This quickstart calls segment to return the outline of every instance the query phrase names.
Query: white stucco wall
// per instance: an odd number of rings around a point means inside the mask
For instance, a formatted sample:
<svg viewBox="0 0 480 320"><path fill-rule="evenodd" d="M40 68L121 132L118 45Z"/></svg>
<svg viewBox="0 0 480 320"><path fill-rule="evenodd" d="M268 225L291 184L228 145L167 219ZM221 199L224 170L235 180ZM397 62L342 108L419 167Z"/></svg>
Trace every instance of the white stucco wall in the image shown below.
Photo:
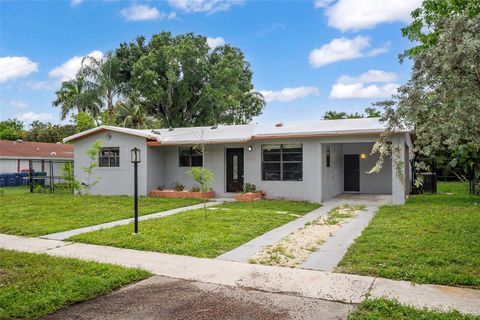
<svg viewBox="0 0 480 320"><path fill-rule="evenodd" d="M343 149L341 144L324 143L322 146L322 165L321 163L322 171L322 200L328 199L337 195L343 192L344 188L343 156ZM327 167L326 160L326 149L328 145L330 148L330 167Z"/></svg>
<svg viewBox="0 0 480 320"><path fill-rule="evenodd" d="M406 151L407 153L405 146L408 146L409 150L408 159L412 159L412 142L408 134L403 134L392 137L392 148L394 151L392 157L392 196L394 204L401 204L405 203L405 199L409 192L409 184L411 180L411 167L410 162L405 163ZM402 174L398 174L399 171Z"/></svg>
<svg viewBox="0 0 480 320"><path fill-rule="evenodd" d="M75 176L78 181L86 183L87 179L87 175L81 168L81 166L88 166L90 162L86 152L97 139L102 139L102 147L120 147L120 167L99 167L95 168L92 178L100 177L99 182L90 189L91 194L114 195L132 195L134 190L133 183L133 165L130 160L130 150L135 147L139 148L141 153L141 162L138 166L138 179L139 195L147 195L147 174L148 158L145 139L143 138L116 132L109 132L111 139L107 139L106 132L101 132L76 141L74 144L74 164ZM98 156L96 162L98 163Z"/></svg>
<svg viewBox="0 0 480 320"><path fill-rule="evenodd" d="M374 135L365 135L361 136L345 136L291 139L254 140L244 144L214 145L206 145L205 166L214 172L213 189L220 198L234 195L226 192L226 165L225 161L227 148L244 148L244 181L255 184L258 190L266 191L267 198L276 198L299 199L320 202L343 192L343 155L366 153L369 157L360 161L360 193L393 194L395 203L401 203L404 198L399 196L404 189L395 178L391 160L387 159L381 172L377 174L366 174L375 165L376 157L369 155L373 144L378 137ZM100 182L92 188L92 194L133 194L133 166L130 161L130 150L134 147L140 148L143 160L139 166L139 191L143 196L150 190L162 186L170 189L175 181L184 184L188 190L194 186L194 181L186 174L190 167L179 167L179 146L163 146L147 147L145 139L120 133L110 132L111 139L106 141L106 133L102 132L82 139L75 142L75 173L78 180L85 181L86 177L80 166L88 165L89 161L85 152L97 138L103 139L103 147L120 147L120 168L95 168L95 175L101 176ZM261 146L267 144L280 144L283 143L303 143L303 181L262 181ZM331 167L326 169L325 158L325 145L331 146ZM394 143L404 145L408 135L394 137ZM252 150L248 151L250 145Z"/></svg>
<svg viewBox="0 0 480 320"><path fill-rule="evenodd" d="M165 151L161 148L157 148L147 147L147 192L153 189L155 189L161 186L164 186L165 172Z"/></svg>

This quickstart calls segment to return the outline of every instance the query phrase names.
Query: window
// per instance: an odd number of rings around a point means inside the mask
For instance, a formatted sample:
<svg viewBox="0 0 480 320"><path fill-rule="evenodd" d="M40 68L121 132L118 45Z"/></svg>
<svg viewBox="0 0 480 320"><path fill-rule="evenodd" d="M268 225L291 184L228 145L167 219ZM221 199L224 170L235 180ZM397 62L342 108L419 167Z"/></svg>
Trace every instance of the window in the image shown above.
<svg viewBox="0 0 480 320"><path fill-rule="evenodd" d="M326 167L330 167L331 165L331 153L330 146L326 146Z"/></svg>
<svg viewBox="0 0 480 320"><path fill-rule="evenodd" d="M179 150L179 163L180 167L198 167L202 166L203 162L203 156L194 149L196 148L190 147L181 147Z"/></svg>
<svg viewBox="0 0 480 320"><path fill-rule="evenodd" d="M301 181L303 178L303 172L302 168L303 164L303 151L302 144L285 144L281 145L266 145L262 146L262 180L281 181Z"/></svg>
<svg viewBox="0 0 480 320"><path fill-rule="evenodd" d="M103 147L105 148L101 148L99 155L99 167L119 167L119 147Z"/></svg>

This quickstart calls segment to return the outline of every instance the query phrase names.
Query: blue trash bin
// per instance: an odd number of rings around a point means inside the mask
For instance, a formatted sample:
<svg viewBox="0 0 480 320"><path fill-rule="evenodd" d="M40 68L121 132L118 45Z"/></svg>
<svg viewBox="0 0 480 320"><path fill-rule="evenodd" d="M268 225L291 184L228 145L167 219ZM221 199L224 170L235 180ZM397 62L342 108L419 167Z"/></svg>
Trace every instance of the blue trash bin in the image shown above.
<svg viewBox="0 0 480 320"><path fill-rule="evenodd" d="M14 174L6 174L6 186L13 187L16 185L16 178Z"/></svg>
<svg viewBox="0 0 480 320"><path fill-rule="evenodd" d="M16 186L23 186L25 185L24 178L24 177L29 176L25 173L17 173L13 174L15 175L16 182Z"/></svg>
<svg viewBox="0 0 480 320"><path fill-rule="evenodd" d="M6 180L7 175L5 174L0 174L0 187L4 187L6 186L6 182L7 178Z"/></svg>

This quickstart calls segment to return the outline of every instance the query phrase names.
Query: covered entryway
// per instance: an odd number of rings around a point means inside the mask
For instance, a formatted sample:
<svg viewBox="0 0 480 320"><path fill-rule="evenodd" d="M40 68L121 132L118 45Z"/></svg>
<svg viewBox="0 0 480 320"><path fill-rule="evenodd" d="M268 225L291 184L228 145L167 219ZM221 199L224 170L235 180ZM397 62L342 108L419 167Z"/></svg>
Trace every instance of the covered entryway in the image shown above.
<svg viewBox="0 0 480 320"><path fill-rule="evenodd" d="M344 192L360 192L360 156L357 154L344 154Z"/></svg>
<svg viewBox="0 0 480 320"><path fill-rule="evenodd" d="M244 178L244 148L230 148L226 150L226 159L227 163L226 168L226 192L239 192L243 190Z"/></svg>
<svg viewBox="0 0 480 320"><path fill-rule="evenodd" d="M390 158L386 158L379 173L368 173L375 165L379 155L370 155L374 142L350 142L348 143L325 143L322 147L322 201L326 200L342 194L375 195L392 195L392 180L393 176L392 167L392 162Z"/></svg>

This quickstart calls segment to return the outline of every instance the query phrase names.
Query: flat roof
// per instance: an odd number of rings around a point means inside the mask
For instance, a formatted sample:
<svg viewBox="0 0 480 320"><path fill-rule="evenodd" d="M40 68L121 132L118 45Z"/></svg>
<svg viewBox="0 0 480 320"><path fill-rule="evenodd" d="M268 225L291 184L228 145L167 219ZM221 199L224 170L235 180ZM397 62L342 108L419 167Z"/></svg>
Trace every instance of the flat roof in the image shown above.
<svg viewBox="0 0 480 320"><path fill-rule="evenodd" d="M255 139L281 138L298 137L323 136L368 134L380 134L385 131L386 127L385 123L381 122L379 118L362 118L360 119L322 120L315 120L266 125L258 124L209 126L166 129L156 129L142 130L109 126L102 126L85 131L71 136L64 139L65 142L77 140L89 135L102 131L108 130L138 136L163 145L195 144L202 141L205 143L236 143L249 141Z"/></svg>

